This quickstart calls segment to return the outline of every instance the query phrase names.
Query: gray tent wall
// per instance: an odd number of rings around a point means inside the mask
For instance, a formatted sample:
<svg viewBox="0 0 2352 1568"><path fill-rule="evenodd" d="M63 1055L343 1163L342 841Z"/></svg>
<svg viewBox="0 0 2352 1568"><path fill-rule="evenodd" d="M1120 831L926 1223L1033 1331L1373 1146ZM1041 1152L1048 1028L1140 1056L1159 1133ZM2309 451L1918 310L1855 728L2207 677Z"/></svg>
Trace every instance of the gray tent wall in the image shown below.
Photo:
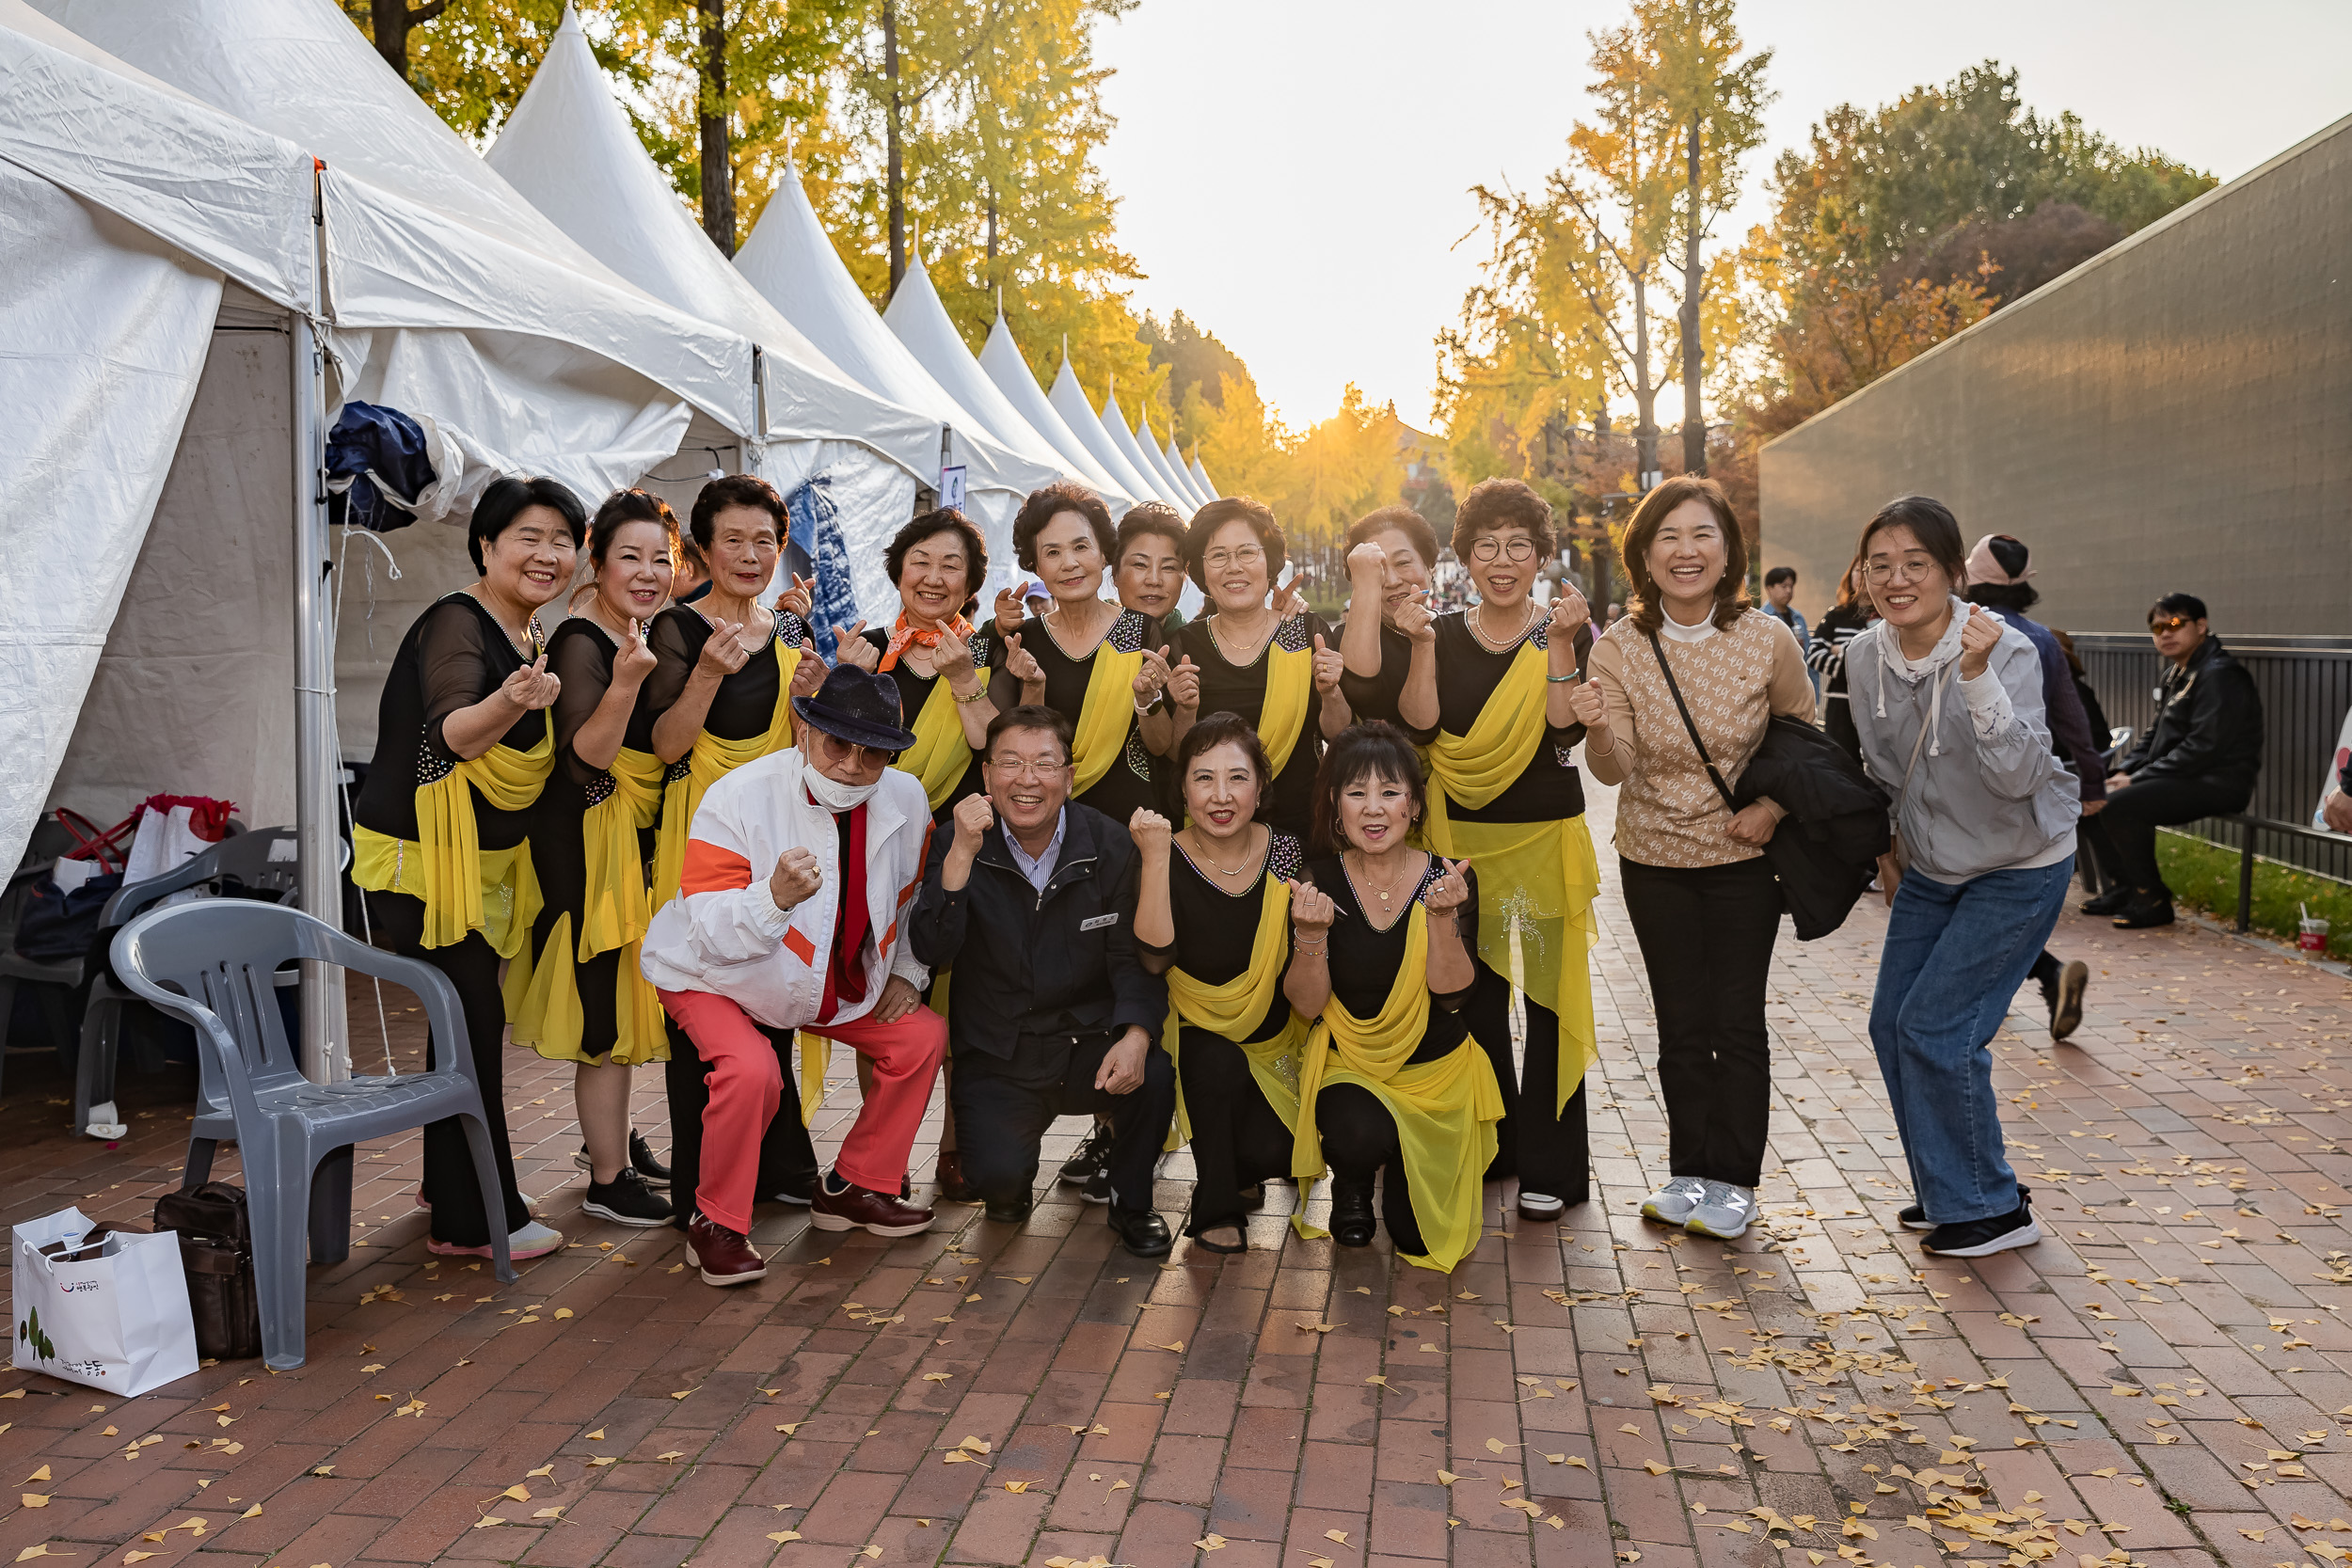
<svg viewBox="0 0 2352 1568"><path fill-rule="evenodd" d="M2221 630L2299 635L2352 633L2352 119L2346 119L2176 212L1828 409L1762 449L1760 474L1763 562L1800 570L1799 607L1815 614L1829 602L1865 521L1886 500L1910 492L1936 496L1952 507L1968 540L1991 531L2012 532L2031 546L2045 621L2079 631L2134 630L2160 594L2182 589L2204 598Z"/></svg>

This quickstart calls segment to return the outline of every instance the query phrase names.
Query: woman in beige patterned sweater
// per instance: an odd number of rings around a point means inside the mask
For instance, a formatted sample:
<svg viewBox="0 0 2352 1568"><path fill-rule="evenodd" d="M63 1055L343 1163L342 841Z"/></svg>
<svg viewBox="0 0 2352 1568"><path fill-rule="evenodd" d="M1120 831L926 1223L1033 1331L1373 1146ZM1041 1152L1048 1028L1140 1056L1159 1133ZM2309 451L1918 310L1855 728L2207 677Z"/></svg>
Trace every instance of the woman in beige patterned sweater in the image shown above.
<svg viewBox="0 0 2352 1568"><path fill-rule="evenodd" d="M1776 713L1812 720L1815 700L1804 655L1787 626L1743 601L1747 549L1726 497L1713 481L1678 475L1652 490L1637 507L1622 548L1634 607L1592 649L1589 684L1573 692L1578 718L1586 724L1585 767L1599 783L1621 785L1615 826L1624 896L1648 972L1659 1031L1659 1078L1669 1118L1670 1180L1643 1205L1644 1215L1725 1241L1740 1235L1755 1213L1768 1124L1769 1037L1764 1017L1768 971L1781 914L1781 893L1763 850L1783 813L1768 799L1734 813L1706 766L1710 759L1725 785L1734 787ZM1707 751L1703 760L1668 685L1669 671Z"/></svg>

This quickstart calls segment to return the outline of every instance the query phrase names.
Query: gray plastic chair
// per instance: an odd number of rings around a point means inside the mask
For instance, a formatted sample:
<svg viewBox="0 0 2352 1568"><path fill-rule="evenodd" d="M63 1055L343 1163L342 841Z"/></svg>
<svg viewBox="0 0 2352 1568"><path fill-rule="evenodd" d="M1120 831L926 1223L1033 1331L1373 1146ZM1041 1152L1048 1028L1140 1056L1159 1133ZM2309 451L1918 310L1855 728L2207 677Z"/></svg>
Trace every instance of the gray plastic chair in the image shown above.
<svg viewBox="0 0 2352 1568"><path fill-rule="evenodd" d="M186 1184L206 1179L217 1142L233 1137L240 1144L253 1232L265 1361L276 1371L297 1368L304 1361L306 1228L314 1174L325 1159L349 1160L350 1146L453 1116L461 1117L484 1197L497 1278L515 1280L499 1180L457 993L445 976L423 962L382 953L296 910L247 900L210 900L142 913L114 938L111 952L116 974L135 995L192 1023L208 1068L225 1090L226 1111L201 1107L191 1130ZM277 971L302 958L338 965L405 986L419 997L448 1068L397 1078L357 1077L336 1085L314 1085L301 1075L273 995Z"/></svg>
<svg viewBox="0 0 2352 1568"><path fill-rule="evenodd" d="M274 893L290 907L299 883L298 838L293 826L246 832L225 838L167 874L122 887L110 896L100 916L101 935L112 933L167 896L192 888L231 880L248 891ZM72 1118L72 1135L87 1136L92 1106L116 1101L116 1079L125 1006L138 1000L108 974L92 975L81 1025ZM225 1111L222 1086L205 1068L199 1053L199 1106ZM296 976L291 972L276 977L280 988L294 986ZM160 1056L147 1069L160 1066Z"/></svg>

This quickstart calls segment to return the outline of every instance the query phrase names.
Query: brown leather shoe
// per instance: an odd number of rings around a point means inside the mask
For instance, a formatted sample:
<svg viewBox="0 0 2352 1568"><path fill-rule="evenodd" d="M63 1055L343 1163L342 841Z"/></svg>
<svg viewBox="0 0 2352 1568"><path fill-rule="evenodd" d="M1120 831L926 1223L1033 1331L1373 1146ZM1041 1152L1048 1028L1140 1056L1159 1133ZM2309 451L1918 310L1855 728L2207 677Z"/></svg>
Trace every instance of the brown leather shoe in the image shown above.
<svg viewBox="0 0 2352 1568"><path fill-rule="evenodd" d="M933 1180L940 1200L958 1202L977 1202L976 1196L966 1181L961 1169L960 1152L948 1150L940 1152Z"/></svg>
<svg viewBox="0 0 2352 1568"><path fill-rule="evenodd" d="M764 1277L767 1271L763 1258L750 1244L746 1236L716 1223L697 1212L686 1229L689 1248L706 1283L723 1287L750 1283Z"/></svg>
<svg viewBox="0 0 2352 1568"><path fill-rule="evenodd" d="M845 1231L862 1227L876 1235L892 1238L909 1236L928 1230L933 1222L933 1211L914 1207L894 1196L846 1182L841 1192L833 1192L822 1180L811 1202L811 1220L818 1230Z"/></svg>

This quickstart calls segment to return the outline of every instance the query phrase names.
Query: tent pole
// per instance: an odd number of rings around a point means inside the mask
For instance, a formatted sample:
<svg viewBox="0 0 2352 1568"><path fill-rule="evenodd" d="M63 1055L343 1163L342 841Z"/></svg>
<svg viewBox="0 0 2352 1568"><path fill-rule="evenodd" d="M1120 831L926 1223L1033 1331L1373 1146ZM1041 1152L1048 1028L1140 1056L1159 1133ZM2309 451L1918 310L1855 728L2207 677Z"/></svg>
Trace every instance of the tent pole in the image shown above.
<svg viewBox="0 0 2352 1568"><path fill-rule="evenodd" d="M338 801L341 758L336 752L333 704L334 658L329 619L327 526L324 487L324 368L312 321L298 310L292 315L290 371L295 631L296 800L300 908L342 928L342 845ZM301 966L301 1063L306 1077L317 1083L340 1082L350 1075L342 968L306 960Z"/></svg>

